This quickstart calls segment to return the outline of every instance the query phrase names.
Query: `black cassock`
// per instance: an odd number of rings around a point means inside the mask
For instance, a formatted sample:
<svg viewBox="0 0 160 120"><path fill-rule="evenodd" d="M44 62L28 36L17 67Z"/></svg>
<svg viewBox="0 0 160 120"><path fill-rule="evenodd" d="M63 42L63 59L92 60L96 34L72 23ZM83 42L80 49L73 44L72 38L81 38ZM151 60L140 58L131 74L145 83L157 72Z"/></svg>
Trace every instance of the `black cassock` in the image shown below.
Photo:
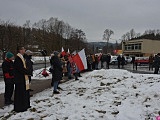
<svg viewBox="0 0 160 120"><path fill-rule="evenodd" d="M22 61L21 58L17 56L15 59L14 63L15 71L15 87L14 102L14 111L19 112L23 112L27 110L30 106L30 99L29 90L26 90L26 84L25 75L29 75L30 73L26 68L25 69Z"/></svg>

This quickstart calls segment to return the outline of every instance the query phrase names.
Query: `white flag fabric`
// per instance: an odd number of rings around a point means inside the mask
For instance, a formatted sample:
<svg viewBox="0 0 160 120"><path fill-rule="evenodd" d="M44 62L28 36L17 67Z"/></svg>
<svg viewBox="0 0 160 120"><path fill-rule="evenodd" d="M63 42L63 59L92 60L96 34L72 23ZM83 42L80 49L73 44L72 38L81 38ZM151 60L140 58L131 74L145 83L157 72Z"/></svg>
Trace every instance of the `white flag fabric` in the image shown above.
<svg viewBox="0 0 160 120"><path fill-rule="evenodd" d="M80 71L87 69L87 62L85 52L83 48L81 51L76 54L73 58L73 60L76 64Z"/></svg>

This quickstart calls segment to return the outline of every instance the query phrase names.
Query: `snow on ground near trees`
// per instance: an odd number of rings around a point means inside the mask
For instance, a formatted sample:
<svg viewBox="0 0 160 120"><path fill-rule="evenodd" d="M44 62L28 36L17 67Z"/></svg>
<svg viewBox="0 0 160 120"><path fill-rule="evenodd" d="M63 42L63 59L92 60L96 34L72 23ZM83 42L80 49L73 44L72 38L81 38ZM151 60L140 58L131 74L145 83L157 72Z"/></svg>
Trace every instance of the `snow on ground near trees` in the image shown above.
<svg viewBox="0 0 160 120"><path fill-rule="evenodd" d="M9 120L20 119L32 119L37 120L41 119L46 120L57 120L55 119L64 120L143 120L149 116L153 118L156 116L158 111L160 111L160 90L159 88L160 84L160 80L159 75L149 74L137 74L131 73L125 70L113 69L106 70L102 69L102 70L93 71L93 72L86 73L81 77L79 81L69 81L60 85L60 87L64 89L64 91L61 91L61 94L55 95L52 96L52 88L49 89L35 95L31 99L31 104L32 108L28 109L28 111L21 113L16 113L12 112L13 108L13 105L7 106L0 110L0 118L8 118Z"/></svg>

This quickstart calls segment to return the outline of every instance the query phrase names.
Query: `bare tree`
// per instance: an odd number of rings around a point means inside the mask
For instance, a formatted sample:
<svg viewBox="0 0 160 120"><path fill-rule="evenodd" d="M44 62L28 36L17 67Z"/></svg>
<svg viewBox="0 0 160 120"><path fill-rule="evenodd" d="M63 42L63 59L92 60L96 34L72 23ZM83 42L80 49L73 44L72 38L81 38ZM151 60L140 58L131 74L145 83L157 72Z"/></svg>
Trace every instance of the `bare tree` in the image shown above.
<svg viewBox="0 0 160 120"><path fill-rule="evenodd" d="M137 38L141 36L141 33L136 33L136 36Z"/></svg>
<svg viewBox="0 0 160 120"><path fill-rule="evenodd" d="M128 40L126 38L126 34L123 34L121 38L124 42L125 41Z"/></svg>
<svg viewBox="0 0 160 120"><path fill-rule="evenodd" d="M135 38L136 33L135 33L134 29L131 29L130 32L130 39Z"/></svg>
<svg viewBox="0 0 160 120"><path fill-rule="evenodd" d="M127 32L126 35L126 39L129 40L131 39L131 35L130 32Z"/></svg>
<svg viewBox="0 0 160 120"><path fill-rule="evenodd" d="M103 40L106 40L107 42L107 51L106 51L108 54L108 43L111 35L115 33L112 31L113 30L107 29L104 31Z"/></svg>

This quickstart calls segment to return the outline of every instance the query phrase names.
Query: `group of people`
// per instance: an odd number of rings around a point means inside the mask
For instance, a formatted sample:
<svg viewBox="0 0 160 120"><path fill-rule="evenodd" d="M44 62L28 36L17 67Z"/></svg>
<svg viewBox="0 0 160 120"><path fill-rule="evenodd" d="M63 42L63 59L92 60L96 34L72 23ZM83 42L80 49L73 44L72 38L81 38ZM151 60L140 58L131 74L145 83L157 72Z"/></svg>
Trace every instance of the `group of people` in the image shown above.
<svg viewBox="0 0 160 120"><path fill-rule="evenodd" d="M150 55L148 61L149 67L149 71L152 70L152 72L154 67L154 74L158 74L160 65L160 53L158 53L158 55L157 53L154 57L153 54ZM135 57L136 56L132 56L132 61L131 61L133 65L133 68L134 70L135 66L137 71L138 61Z"/></svg>
<svg viewBox="0 0 160 120"><path fill-rule="evenodd" d="M108 70L110 67L109 67L111 63L111 56L109 52L108 54L104 55L105 54L96 55L92 54L87 56L87 63L89 72L91 70L98 70L98 66L101 61L101 68L105 68L104 67L104 63L106 63L106 66L105 66ZM121 67L121 64L123 69L126 62L125 57L122 55L118 55L117 58L118 68L121 68L120 65Z"/></svg>
<svg viewBox="0 0 160 120"><path fill-rule="evenodd" d="M54 51L52 55L51 53L50 65L51 63L50 71L52 74L52 81L51 85L53 86L53 94L60 94L59 89L62 89L58 86L60 82L61 81L63 76L67 77L69 79L67 80L73 79L73 75L75 79L75 80L79 80L78 77L81 77L80 72L80 71L77 66L75 62L73 61L73 57L74 55L67 53L64 55L63 55L57 51Z"/></svg>
<svg viewBox="0 0 160 120"><path fill-rule="evenodd" d="M154 56L151 54L149 57L149 71L151 69L152 71L154 66L155 70L154 68L154 74L158 74L160 65L160 53L159 53Z"/></svg>
<svg viewBox="0 0 160 120"><path fill-rule="evenodd" d="M29 50L25 51L27 50L22 46L18 46L17 49L17 54L14 58L14 54L10 52L6 52L6 58L2 64L2 68L4 77L5 87L5 92L4 96L5 100L5 104L8 105L14 103L14 111L18 112L22 112L27 110L27 109L31 107L30 104L30 93L32 90L30 89L31 77L33 74L33 63L31 59L32 59L32 52ZM50 59L50 65L51 63L50 71L52 74L52 81L51 85L53 86L53 94L60 94L59 89L60 89L59 84L63 77L64 76L68 78L68 80L75 78L75 80L79 80L78 77L81 77L80 72L80 71L77 66L73 59L74 55L67 53L63 56L60 52L54 51ZM110 62L111 60L111 56L110 54L104 55L103 54L99 55L91 55L91 54L87 56L87 62L88 70L98 70L98 65L100 61L101 63L101 67L102 69L104 67L103 63L106 62L106 68L109 69ZM160 62L160 53L158 53L155 57L151 56L149 58L149 69L151 69L153 65L155 68L155 74L158 74ZM125 62L125 59L123 55L121 57L120 54L117 58L118 64L118 68L120 68L120 65L124 66ZM13 90L14 92L14 101L11 99L13 94ZM135 59L133 57L131 61L135 63Z"/></svg>
<svg viewBox="0 0 160 120"><path fill-rule="evenodd" d="M4 100L6 106L7 105L14 103L14 111L18 112L22 112L27 110L27 109L31 107L30 104L30 91L32 91L30 88L31 77L33 73L33 63L31 60L31 51L26 51L24 47L22 46L18 46L17 49L17 54L15 58L14 55L14 54L10 52L8 52L6 53L6 57L3 63L2 62L2 67L4 79L5 85L5 91L4 95L5 101ZM13 94L13 90L14 92L14 100L11 99Z"/></svg>

